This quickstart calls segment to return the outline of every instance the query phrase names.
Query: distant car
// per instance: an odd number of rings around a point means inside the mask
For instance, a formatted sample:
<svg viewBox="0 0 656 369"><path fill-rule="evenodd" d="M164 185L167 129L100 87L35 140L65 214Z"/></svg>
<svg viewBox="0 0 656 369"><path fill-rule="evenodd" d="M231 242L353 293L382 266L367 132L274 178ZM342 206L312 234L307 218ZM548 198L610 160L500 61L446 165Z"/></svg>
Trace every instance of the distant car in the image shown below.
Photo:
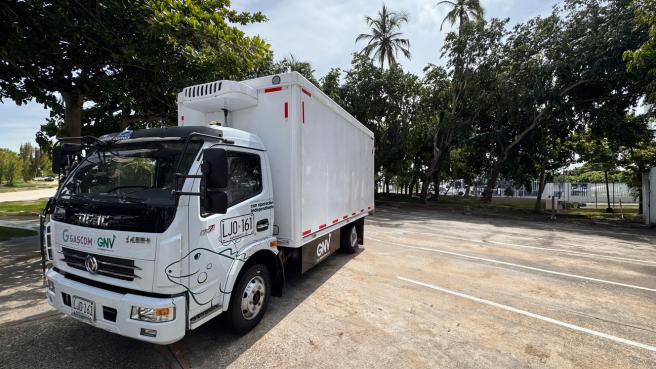
<svg viewBox="0 0 656 369"><path fill-rule="evenodd" d="M50 176L45 176L43 180L46 181L51 182L55 180L54 177Z"/></svg>

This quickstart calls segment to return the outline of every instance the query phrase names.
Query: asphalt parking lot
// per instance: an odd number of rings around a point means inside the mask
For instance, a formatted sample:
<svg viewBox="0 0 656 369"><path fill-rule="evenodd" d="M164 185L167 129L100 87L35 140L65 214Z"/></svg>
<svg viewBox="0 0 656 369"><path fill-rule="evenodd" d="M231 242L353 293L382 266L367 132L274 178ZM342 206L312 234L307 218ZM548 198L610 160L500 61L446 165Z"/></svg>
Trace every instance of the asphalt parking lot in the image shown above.
<svg viewBox="0 0 656 369"><path fill-rule="evenodd" d="M616 228L517 219L485 217L387 206L380 206L365 228L365 248L356 255L335 254L303 277L290 279L283 298L273 298L266 317L255 330L240 338L230 334L220 318L188 334L181 342L167 347L154 346L107 333L50 310L44 300L36 239L0 243L0 366L10 368L216 368L220 367L243 368L281 367L290 368L381 368L385 367L440 368L653 368L656 362L656 232L652 230Z"/></svg>

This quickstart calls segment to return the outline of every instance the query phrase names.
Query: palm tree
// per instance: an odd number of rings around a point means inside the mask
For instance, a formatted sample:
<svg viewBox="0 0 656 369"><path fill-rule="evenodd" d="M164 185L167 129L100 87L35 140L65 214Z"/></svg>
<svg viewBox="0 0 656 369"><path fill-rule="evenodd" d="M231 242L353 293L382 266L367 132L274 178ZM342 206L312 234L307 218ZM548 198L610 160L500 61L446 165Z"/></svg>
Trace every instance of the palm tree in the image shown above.
<svg viewBox="0 0 656 369"><path fill-rule="evenodd" d="M456 0L452 1L448 0L444 0L437 3L437 6L443 5L449 5L451 9L444 18L441 25L440 30L442 30L444 23L448 21L453 26L457 21L460 27L471 20L478 21L482 21L484 17L484 10L480 4L480 0Z"/></svg>
<svg viewBox="0 0 656 369"><path fill-rule="evenodd" d="M367 45L362 49L361 53L369 57L373 54L373 59L377 60L382 68L386 60L389 66L397 63L398 52L401 51L406 58L410 59L411 55L409 49L410 45L409 40L401 37L400 27L403 22L408 23L408 15L404 12L397 12L391 11L383 4L382 9L378 12L378 16L374 19L366 15L365 20L371 29L371 34L360 34L356 39L356 43L363 40L368 41Z"/></svg>

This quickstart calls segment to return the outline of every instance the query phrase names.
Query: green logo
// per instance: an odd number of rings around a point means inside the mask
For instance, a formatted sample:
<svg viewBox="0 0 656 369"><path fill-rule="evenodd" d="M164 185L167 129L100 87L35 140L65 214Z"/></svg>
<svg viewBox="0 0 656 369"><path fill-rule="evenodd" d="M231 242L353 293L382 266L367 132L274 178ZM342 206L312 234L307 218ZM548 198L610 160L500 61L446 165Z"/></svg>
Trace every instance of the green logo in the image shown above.
<svg viewBox="0 0 656 369"><path fill-rule="evenodd" d="M116 237L114 234L112 238L106 237L98 237L97 242L97 244L99 248L103 248L112 249L115 241Z"/></svg>

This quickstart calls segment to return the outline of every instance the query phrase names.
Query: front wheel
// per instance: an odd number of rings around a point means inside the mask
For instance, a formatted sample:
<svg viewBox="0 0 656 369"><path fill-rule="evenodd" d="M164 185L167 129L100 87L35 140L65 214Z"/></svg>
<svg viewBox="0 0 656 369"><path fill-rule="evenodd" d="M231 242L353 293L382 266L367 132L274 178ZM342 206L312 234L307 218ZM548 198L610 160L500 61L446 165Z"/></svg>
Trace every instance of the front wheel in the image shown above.
<svg viewBox="0 0 656 369"><path fill-rule="evenodd" d="M271 288L271 278L268 268L263 264L258 263L250 266L242 273L233 293L230 304L230 310L231 324L234 332L240 334L246 333L256 326L261 320L267 308L269 300Z"/></svg>

